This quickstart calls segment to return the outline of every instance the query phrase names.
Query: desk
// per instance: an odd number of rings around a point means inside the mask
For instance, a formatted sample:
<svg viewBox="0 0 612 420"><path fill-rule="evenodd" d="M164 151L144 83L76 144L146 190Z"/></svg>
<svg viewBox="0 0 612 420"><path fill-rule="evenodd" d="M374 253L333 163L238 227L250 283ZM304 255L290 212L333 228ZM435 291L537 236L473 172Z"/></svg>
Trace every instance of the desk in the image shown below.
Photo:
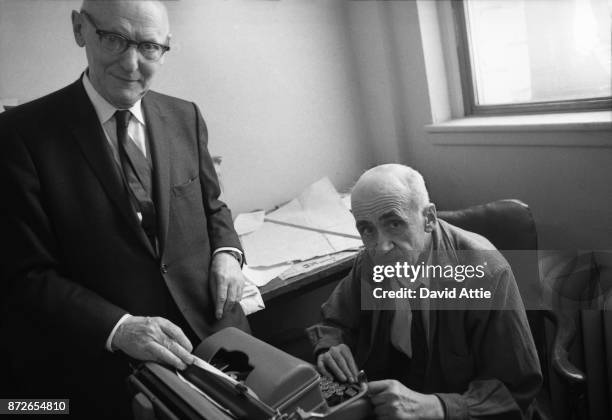
<svg viewBox="0 0 612 420"><path fill-rule="evenodd" d="M267 308L248 317L252 331L254 336L275 346L286 352L309 362L313 362L312 349L304 329L320 321L320 307L327 299L339 281L349 273L356 254L333 264L284 280L278 278L274 279L260 289Z"/></svg>

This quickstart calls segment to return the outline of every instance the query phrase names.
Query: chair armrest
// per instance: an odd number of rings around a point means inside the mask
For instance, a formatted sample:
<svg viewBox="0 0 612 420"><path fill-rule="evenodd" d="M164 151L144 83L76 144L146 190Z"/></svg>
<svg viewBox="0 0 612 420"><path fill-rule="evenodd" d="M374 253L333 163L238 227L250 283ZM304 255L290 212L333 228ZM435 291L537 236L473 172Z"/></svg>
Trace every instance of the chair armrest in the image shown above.
<svg viewBox="0 0 612 420"><path fill-rule="evenodd" d="M553 367L561 377L571 383L577 384L581 384L585 382L585 374L569 361L568 354L568 350L576 334L576 327L573 318L565 314L558 314L551 310L543 310L544 316L550 320L555 326L555 331L551 353L551 362Z"/></svg>

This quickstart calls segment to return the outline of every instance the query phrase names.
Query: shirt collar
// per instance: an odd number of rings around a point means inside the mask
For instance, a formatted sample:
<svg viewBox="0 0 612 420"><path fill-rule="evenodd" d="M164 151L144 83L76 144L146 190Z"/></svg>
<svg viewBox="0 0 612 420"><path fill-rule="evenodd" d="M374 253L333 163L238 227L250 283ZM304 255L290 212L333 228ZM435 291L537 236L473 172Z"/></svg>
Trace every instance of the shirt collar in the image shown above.
<svg viewBox="0 0 612 420"><path fill-rule="evenodd" d="M111 104L99 94L92 84L88 76L87 71L83 73L82 80L85 90L89 98L93 105L99 120L102 125L112 118L114 114L118 109ZM142 111L141 100L138 100L129 110L136 119L138 121L143 125L145 125L144 116Z"/></svg>

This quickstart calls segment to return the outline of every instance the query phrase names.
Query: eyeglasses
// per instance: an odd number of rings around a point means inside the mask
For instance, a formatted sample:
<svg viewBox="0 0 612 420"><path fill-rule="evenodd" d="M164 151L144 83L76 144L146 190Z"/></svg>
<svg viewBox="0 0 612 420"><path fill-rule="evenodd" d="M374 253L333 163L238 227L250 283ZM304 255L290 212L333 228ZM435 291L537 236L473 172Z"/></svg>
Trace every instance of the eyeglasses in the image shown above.
<svg viewBox="0 0 612 420"><path fill-rule="evenodd" d="M158 61L164 53L170 50L169 46L149 41L138 42L130 39L120 34L114 32L102 30L97 28L89 14L84 11L79 12L84 15L92 26L94 27L99 38L102 49L110 53L118 55L123 53L132 45L134 45L143 57L149 61Z"/></svg>

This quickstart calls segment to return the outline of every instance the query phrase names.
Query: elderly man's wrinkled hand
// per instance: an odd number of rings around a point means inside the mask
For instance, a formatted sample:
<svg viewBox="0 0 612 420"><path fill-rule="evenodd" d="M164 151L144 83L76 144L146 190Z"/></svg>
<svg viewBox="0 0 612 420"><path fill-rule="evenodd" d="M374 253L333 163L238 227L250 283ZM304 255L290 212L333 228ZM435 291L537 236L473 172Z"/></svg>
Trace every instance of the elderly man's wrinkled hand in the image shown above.
<svg viewBox="0 0 612 420"><path fill-rule="evenodd" d="M154 361L175 367L181 370L185 369L187 365L193 363L194 356L190 354L193 349L192 345L181 329L170 321L160 317L149 317L131 316L120 325L114 335L111 345L112 350L120 350L131 357L139 360Z"/></svg>
<svg viewBox="0 0 612 420"><path fill-rule="evenodd" d="M246 278L241 270L240 264L231 254L224 252L219 252L214 255L211 268L210 283L211 291L215 305L215 314L217 319L221 319L224 312L230 309L241 300L243 292L245 286Z"/></svg>
<svg viewBox="0 0 612 420"><path fill-rule="evenodd" d="M407 419L444 419L444 410L441 401L434 395L418 393L408 388L396 380L384 380L380 381L373 381L368 383L368 393L378 420Z"/></svg>
<svg viewBox="0 0 612 420"><path fill-rule="evenodd" d="M351 351L349 347L345 344L338 344L340 345L333 346L328 350L318 355L317 362L317 366L320 373L331 378L335 377L342 382L348 381L353 383L357 382L358 370Z"/></svg>

